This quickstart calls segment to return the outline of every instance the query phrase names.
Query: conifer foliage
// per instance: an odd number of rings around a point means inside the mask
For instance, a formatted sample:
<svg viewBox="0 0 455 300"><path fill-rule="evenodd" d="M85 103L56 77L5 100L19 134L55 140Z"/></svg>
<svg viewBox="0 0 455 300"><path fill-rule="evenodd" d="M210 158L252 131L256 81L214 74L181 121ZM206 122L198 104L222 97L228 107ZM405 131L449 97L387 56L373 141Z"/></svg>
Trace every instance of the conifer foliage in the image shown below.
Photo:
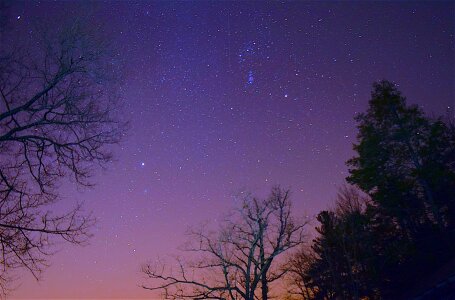
<svg viewBox="0 0 455 300"><path fill-rule="evenodd" d="M427 276L452 259L455 252L455 142L454 126L450 118L430 118L417 106L408 104L396 85L388 81L382 81L374 84L371 98L367 111L357 116L358 140L354 147L356 155L347 162L350 174L346 180L353 186L342 189L338 197L336 209L321 212L316 219L320 224L317 228L318 236L314 239L311 254L305 253L304 257L310 257L311 261L305 269L306 286L310 291L301 297L305 299L401 299L408 295L403 292L418 289Z"/></svg>

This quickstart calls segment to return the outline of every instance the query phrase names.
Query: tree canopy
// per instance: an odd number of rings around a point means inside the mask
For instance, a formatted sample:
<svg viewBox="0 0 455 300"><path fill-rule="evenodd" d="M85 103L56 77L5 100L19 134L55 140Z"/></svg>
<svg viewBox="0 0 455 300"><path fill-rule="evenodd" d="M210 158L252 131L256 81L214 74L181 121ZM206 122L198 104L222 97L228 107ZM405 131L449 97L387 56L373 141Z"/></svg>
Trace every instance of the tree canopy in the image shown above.
<svg viewBox="0 0 455 300"><path fill-rule="evenodd" d="M305 293L299 293L302 299L380 299L401 299L410 295L404 291L414 290L425 280L425 276L454 258L455 248L454 204L455 200L455 138L453 122L450 118L439 117L427 117L417 105L408 105L396 85L388 81L374 83L368 110L355 118L358 124L358 141L354 146L356 155L347 162L350 174L347 180L353 187L341 189L335 209L321 212L317 218L320 225L316 228L318 233L311 248L297 254L291 261L299 261L305 267L295 268L293 283L305 287Z"/></svg>

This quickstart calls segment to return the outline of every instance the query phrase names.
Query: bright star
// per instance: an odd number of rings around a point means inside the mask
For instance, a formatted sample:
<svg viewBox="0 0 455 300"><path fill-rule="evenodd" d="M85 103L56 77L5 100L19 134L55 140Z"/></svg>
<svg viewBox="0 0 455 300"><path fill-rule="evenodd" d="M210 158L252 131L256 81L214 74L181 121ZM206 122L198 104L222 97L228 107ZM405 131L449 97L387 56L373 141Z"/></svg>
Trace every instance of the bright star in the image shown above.
<svg viewBox="0 0 455 300"><path fill-rule="evenodd" d="M251 69L248 74L248 84L251 84L249 85L253 84L254 80L253 72Z"/></svg>

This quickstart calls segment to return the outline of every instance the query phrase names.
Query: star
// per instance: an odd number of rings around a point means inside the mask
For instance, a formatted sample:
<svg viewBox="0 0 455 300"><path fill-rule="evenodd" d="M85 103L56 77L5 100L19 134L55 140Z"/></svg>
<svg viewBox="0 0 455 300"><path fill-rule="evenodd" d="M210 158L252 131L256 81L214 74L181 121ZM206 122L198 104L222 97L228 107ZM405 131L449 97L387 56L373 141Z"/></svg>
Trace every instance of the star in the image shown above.
<svg viewBox="0 0 455 300"><path fill-rule="evenodd" d="M254 80L253 72L251 69L248 74L248 83L249 85L253 84Z"/></svg>

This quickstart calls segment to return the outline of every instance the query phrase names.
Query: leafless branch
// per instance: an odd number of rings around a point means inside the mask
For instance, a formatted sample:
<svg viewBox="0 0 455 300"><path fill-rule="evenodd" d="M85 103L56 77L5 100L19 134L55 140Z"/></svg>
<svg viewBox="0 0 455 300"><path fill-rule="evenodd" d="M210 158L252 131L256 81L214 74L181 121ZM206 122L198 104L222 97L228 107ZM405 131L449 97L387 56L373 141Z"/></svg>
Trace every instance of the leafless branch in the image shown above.
<svg viewBox="0 0 455 300"><path fill-rule="evenodd" d="M291 211L290 192L275 186L267 199L261 200L249 195L243 199L241 208L235 211L220 227L218 231L208 231L207 226L203 226L199 229L189 231L190 242L183 248L187 254L185 264L178 260L178 267L175 271L167 265L160 263L145 264L143 271L152 281L153 286L144 285L144 289L164 291L164 296L170 299L243 299L248 300L261 299L265 300L269 298L268 289L269 284L282 278L288 270L279 267L275 262L277 257L303 243L305 238L304 229L307 222L303 221L299 222L292 217ZM191 255L195 256L194 262L189 259Z"/></svg>
<svg viewBox="0 0 455 300"><path fill-rule="evenodd" d="M46 264L46 255L50 254L55 236L73 244L84 244L90 236L89 230L94 221L92 215L84 213L80 205L65 214L51 214L51 205L59 200L57 184L62 177L71 178L78 186L92 186L91 178L94 163L102 167L113 158L107 146L118 143L124 134L125 123L118 120L116 86L118 82L115 72L115 61L111 60L108 46L95 29L90 29L82 19L72 19L59 29L46 28L37 33L33 44L10 47L1 47L0 56L0 246L2 272L0 276L2 287L6 288L8 271L19 267L26 268L37 278Z"/></svg>

